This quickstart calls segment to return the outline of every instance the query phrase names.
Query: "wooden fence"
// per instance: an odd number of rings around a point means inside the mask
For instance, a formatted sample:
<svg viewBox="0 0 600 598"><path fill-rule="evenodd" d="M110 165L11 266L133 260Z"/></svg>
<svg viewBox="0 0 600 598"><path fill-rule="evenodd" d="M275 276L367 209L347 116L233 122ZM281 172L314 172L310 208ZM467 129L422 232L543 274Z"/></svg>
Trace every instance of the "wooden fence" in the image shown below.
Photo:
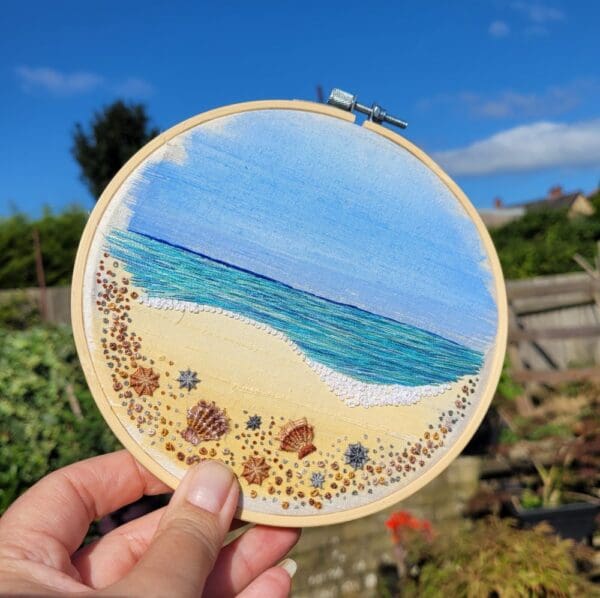
<svg viewBox="0 0 600 598"><path fill-rule="evenodd" d="M52 287L44 289L45 301L46 320L51 323L58 324L70 324L70 298L71 286L64 287ZM18 300L18 301L29 302L35 305L40 309L41 303L41 297L40 288L31 288L11 290L4 290L0 291L0 303Z"/></svg>
<svg viewBox="0 0 600 598"><path fill-rule="evenodd" d="M588 380L600 380L600 320L599 304L600 294L600 279L587 273L569 274L535 278L521 281L511 281L506 284L509 304L509 334L508 355L510 360L512 377L524 386L524 395L519 400L520 411L525 415L534 409L530 397L550 387L569 382Z"/></svg>

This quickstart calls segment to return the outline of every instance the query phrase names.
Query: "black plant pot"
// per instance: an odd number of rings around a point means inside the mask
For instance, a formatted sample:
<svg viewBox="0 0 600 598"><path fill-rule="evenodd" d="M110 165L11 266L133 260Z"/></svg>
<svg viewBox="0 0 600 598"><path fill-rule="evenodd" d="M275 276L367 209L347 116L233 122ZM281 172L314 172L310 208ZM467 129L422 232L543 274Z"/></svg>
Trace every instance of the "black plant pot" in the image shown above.
<svg viewBox="0 0 600 598"><path fill-rule="evenodd" d="M561 505L553 508L544 508L524 509L511 504L512 514L519 522L522 527L529 528L543 521L548 522L559 536L566 539L591 542L595 527L595 520L600 510L600 505L584 502Z"/></svg>

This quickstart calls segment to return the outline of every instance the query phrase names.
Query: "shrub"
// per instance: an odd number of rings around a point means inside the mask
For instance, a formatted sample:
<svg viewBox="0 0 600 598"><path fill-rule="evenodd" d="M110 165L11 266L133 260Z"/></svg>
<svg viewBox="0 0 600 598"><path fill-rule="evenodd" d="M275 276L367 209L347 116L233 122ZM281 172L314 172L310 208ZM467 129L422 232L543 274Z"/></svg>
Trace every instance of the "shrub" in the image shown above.
<svg viewBox="0 0 600 598"><path fill-rule="evenodd" d="M0 293L0 328L15 330L22 330L41 323L40 311L37 302L22 289L18 289L13 291L4 291Z"/></svg>
<svg viewBox="0 0 600 598"><path fill-rule="evenodd" d="M81 459L115 450L119 444L102 418L88 389L78 361L70 329L66 327L37 327L19 331L0 330L0 514L26 489L50 471Z"/></svg>
<svg viewBox="0 0 600 598"><path fill-rule="evenodd" d="M408 584L405 594L423 597L458 596L470 598L534 596L559 597L592 595L592 587L577 571L572 541L561 539L551 533L548 525L541 525L531 530L518 530L510 520L491 518L475 522L472 528L463 527L455 533L439 537L433 548L432 558L422 567L418 583Z"/></svg>
<svg viewBox="0 0 600 598"><path fill-rule="evenodd" d="M0 218L0 288L8 289L38 286L33 239L33 229L38 231L47 286L62 286L70 283L74 261L79 241L87 219L87 213L81 208L74 206L54 215L48 208L39 220L33 220L24 214L18 213L6 218Z"/></svg>
<svg viewBox="0 0 600 598"><path fill-rule="evenodd" d="M596 243L600 238L600 213L599 209L600 194L591 200L597 211L589 217L569 218L566 210L540 209L530 211L521 218L490 231L503 268L506 279L517 279L537 276L580 271L580 267L573 261L573 254L578 253L593 261L596 250Z"/></svg>

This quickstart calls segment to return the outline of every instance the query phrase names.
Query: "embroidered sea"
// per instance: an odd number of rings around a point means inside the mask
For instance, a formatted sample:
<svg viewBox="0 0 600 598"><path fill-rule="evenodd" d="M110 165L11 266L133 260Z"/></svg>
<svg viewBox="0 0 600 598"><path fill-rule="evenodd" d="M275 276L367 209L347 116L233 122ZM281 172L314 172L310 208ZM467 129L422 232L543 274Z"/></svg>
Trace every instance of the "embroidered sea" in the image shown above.
<svg viewBox="0 0 600 598"><path fill-rule="evenodd" d="M333 386L334 391L352 404L382 404L387 394L391 403L410 403L424 395L435 394L449 382L454 382L465 375L478 373L483 361L483 354L420 328L371 313L350 305L340 304L208 257L135 232L114 230L108 237L107 246L111 254L122 261L132 276L132 282L148 294L142 300L150 305L174 307L196 312L199 306L224 310L280 332L297 346Z"/></svg>

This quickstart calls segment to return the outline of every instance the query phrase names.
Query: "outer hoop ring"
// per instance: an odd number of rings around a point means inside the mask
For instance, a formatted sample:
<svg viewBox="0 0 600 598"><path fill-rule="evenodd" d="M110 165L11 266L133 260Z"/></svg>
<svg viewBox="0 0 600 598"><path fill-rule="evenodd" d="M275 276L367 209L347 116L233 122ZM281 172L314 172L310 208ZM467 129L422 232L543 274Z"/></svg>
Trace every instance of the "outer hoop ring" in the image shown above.
<svg viewBox="0 0 600 598"><path fill-rule="evenodd" d="M456 183L425 153L403 137L382 126L366 121L362 126L393 142L409 152L437 175L464 208L477 230L489 261L494 281L493 291L498 313L494 352L487 380L479 401L472 413L468 424L452 447L426 472L403 488L372 503L339 512L320 515L289 516L260 513L239 507L236 516L245 521L275 526L294 527L318 526L340 523L373 514L410 496L436 477L460 454L479 426L492 400L501 372L507 340L507 300L502 270L488 231L474 207ZM92 241L97 228L112 198L127 178L151 153L176 136L194 127L224 116L258 110L295 110L321 114L354 123L354 115L326 105L296 100L267 100L235 104L211 110L190 118L165 131L137 152L121 169L105 189L92 212L85 227L77 253L72 281L71 312L74 339L83 370L94 399L107 423L120 441L142 465L174 489L180 481L148 456L129 434L110 407L100 385L85 336L83 316L83 290L84 274Z"/></svg>

